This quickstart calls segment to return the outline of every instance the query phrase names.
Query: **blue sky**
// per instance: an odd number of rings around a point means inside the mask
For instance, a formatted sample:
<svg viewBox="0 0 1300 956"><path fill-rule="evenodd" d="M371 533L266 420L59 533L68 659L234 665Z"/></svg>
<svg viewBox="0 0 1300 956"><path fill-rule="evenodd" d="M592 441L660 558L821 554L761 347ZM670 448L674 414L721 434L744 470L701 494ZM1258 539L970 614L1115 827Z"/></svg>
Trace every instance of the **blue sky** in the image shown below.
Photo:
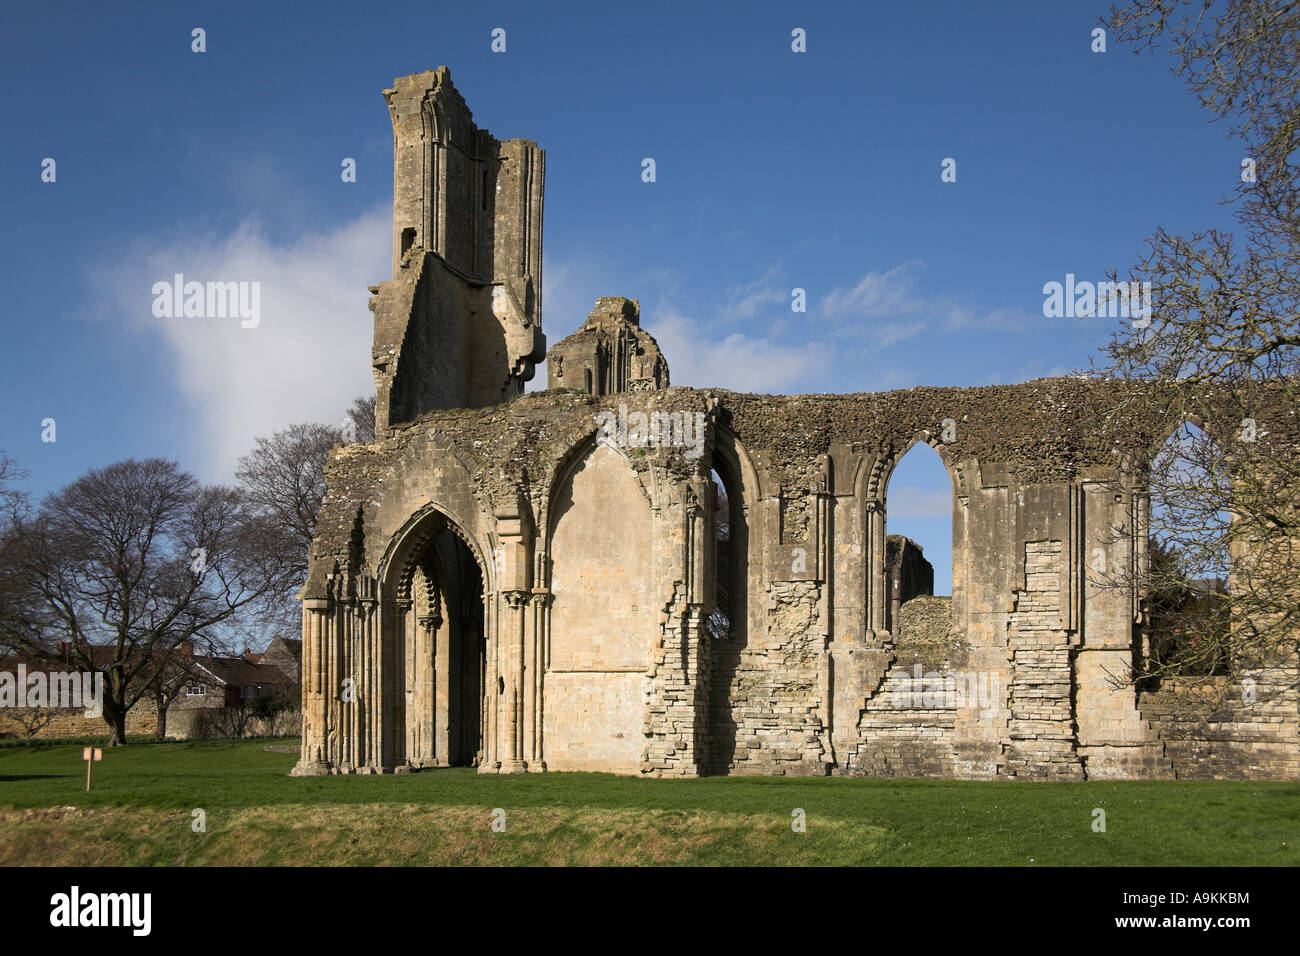
<svg viewBox="0 0 1300 956"><path fill-rule="evenodd" d="M1179 232L1229 224L1219 199L1233 190L1242 149L1200 111L1163 55L1137 55L1111 41L1102 55L1089 50L1101 2L997 3L647 5L627 12L604 4L322 4L307 10L291 3L9 5L0 17L0 112L7 146L0 154L0 267L9 306L4 337L0 445L31 473L25 488L39 496L93 467L131 456L173 456L206 480L227 480L252 439L298 420L338 421L353 396L370 388L367 287L390 275L391 129L381 92L397 76L446 64L481 124L498 136L534 138L547 150L543 324L552 343L575 329L600 294L636 297L680 384L776 392L839 392L1022 381L1086 366L1114 321L1042 317L1043 283L1128 269L1157 225ZM890 527L921 540L944 592L950 563L944 476L934 457L913 453L893 476ZM253 330L231 320L155 319L151 284L174 274L262 282L262 323ZM807 290L807 313L790 311L793 288ZM357 160L357 183L340 181L344 157ZM506 53L490 52L491 30L506 29ZM192 28L206 30L207 53L191 52ZM956 159L957 182L940 182L941 161ZM641 182L642 158L655 158L657 182ZM807 53L791 52L793 28L806 30ZM56 182L41 182L43 158L56 160ZM44 418L56 419L56 442L41 442Z"/></svg>

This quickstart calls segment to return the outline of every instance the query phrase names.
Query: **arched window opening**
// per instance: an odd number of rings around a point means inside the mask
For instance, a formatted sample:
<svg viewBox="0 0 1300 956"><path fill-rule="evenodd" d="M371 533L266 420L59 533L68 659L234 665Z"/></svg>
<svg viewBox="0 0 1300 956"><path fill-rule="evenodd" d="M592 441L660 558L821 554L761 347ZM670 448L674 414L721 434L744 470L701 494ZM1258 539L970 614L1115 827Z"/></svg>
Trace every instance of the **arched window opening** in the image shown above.
<svg viewBox="0 0 1300 956"><path fill-rule="evenodd" d="M707 622L708 633L715 639L730 638L732 629L735 564L732 548L730 502L726 486L718 472L713 469L711 476L715 499L714 503L715 593L714 609Z"/></svg>
<svg viewBox="0 0 1300 956"><path fill-rule="evenodd" d="M1140 582L1143 599L1142 657L1148 684L1162 677L1209 676L1227 672L1230 628L1230 592L1231 586L1229 544L1230 516L1225 508L1230 484L1226 460L1218 444L1200 428L1187 422L1162 445L1149 466L1146 491L1149 497L1147 557L1144 581Z"/></svg>
<svg viewBox="0 0 1300 956"><path fill-rule="evenodd" d="M953 488L946 467L936 451L924 442L918 442L902 457L889 476L886 491L885 626L893 635L899 653L937 668L952 659L956 635L952 626L952 592Z"/></svg>
<svg viewBox="0 0 1300 956"><path fill-rule="evenodd" d="M711 734L706 757L707 773L728 774L737 756L738 695L747 693L737 676L747 647L750 606L749 589L749 531L742 484L739 477L740 459L719 447L713 455L714 470L710 474L714 505L711 526L706 522L712 554L706 586L711 588L712 608L705 622L709 668L708 725ZM726 438L719 437L719 446L726 444Z"/></svg>

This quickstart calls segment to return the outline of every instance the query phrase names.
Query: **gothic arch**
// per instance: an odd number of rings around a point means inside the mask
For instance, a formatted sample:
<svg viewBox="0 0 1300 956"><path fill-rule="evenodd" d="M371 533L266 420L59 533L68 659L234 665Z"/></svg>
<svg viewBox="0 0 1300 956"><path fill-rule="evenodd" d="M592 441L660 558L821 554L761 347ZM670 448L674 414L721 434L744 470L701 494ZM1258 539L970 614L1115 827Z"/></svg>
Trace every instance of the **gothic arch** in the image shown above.
<svg viewBox="0 0 1300 956"><path fill-rule="evenodd" d="M968 470L978 473L978 464L974 459L960 460L952 446L942 441L940 434L928 429L919 429L901 446L887 445L878 452L868 467L860 467L854 492L862 504L865 543L866 625L868 630L885 634L891 622L887 576L887 498L889 481L899 462L919 443L926 443L937 453L948 476L951 493L952 567L952 618L955 627L965 628L964 579L968 562L963 505L970 491L966 477Z"/></svg>
<svg viewBox="0 0 1300 956"><path fill-rule="evenodd" d="M723 545L717 540L712 541L714 597L721 592L719 578L727 575L729 633L724 637L717 637L708 626L702 639L708 641L709 676L707 719L710 740L704 765L709 773L726 774L735 758L738 719L733 710L733 694L742 657L755 629L761 627L754 608L755 597L750 586L754 568L761 566L761 543L758 539L758 474L744 446L728 428L714 424L711 466L721 480L727 497L730 547L727 561L720 560L717 551Z"/></svg>
<svg viewBox="0 0 1300 956"><path fill-rule="evenodd" d="M593 428L587 431L562 454L556 457L545 484L545 492L536 509L537 525L542 543L538 550L538 566L535 570L535 579L540 585L549 587L550 581L549 567L543 567L545 555L549 555L555 521L554 506L560 491L598 446L599 428ZM602 445L619 455L636 479L646 503L653 510L657 505L651 492L623 448L611 443Z"/></svg>
<svg viewBox="0 0 1300 956"><path fill-rule="evenodd" d="M377 577L382 582L386 593L396 599L411 600L411 582L419 556L425 547L443 530L448 530L464 543L479 566L486 592L496 591L495 567L483 557L490 551L466 531L466 522L452 510L437 502L429 502L413 513L391 537L383 555L379 561Z"/></svg>
<svg viewBox="0 0 1300 956"><path fill-rule="evenodd" d="M493 565L483 559L485 550L454 513L432 502L415 511L391 538L379 567L381 639L377 651L382 695L383 765L397 769L476 764L484 758L488 713L484 690L491 654Z"/></svg>
<svg viewBox="0 0 1300 956"><path fill-rule="evenodd" d="M878 453L865 473L866 483L865 500L883 506L885 492L888 486L889 479L897 465L908 452L919 443L928 444L939 456L949 476L955 498L960 496L962 491L958 460L951 446L941 440L940 436L927 429L922 429L915 432L906 443L897 449L891 447Z"/></svg>

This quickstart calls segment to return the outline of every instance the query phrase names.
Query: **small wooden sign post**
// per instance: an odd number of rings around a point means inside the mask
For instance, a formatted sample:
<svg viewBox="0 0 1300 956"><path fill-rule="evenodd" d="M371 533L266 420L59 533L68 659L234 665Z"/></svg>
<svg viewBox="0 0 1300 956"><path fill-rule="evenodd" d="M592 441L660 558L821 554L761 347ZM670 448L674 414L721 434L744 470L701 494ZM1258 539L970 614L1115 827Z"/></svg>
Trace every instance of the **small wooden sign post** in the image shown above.
<svg viewBox="0 0 1300 956"><path fill-rule="evenodd" d="M83 758L87 763L87 772L86 789L88 792L91 788L91 769L93 765L93 761L98 761L102 760L102 750L98 748L88 747L83 749Z"/></svg>

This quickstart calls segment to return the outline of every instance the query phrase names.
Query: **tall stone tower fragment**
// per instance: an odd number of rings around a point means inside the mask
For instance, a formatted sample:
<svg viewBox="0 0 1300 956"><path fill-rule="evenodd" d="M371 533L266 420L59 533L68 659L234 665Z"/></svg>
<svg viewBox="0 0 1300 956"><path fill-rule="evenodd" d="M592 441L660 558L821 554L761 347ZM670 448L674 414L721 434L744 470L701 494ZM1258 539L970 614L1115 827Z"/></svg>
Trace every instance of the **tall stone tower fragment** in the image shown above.
<svg viewBox="0 0 1300 956"><path fill-rule="evenodd" d="M494 406L520 395L546 352L541 323L542 233L545 154L534 141L499 140L478 126L445 67L430 71L398 78L385 94L394 132L393 278L371 289L375 328L372 358L377 392L376 425L379 436L432 410Z"/></svg>

